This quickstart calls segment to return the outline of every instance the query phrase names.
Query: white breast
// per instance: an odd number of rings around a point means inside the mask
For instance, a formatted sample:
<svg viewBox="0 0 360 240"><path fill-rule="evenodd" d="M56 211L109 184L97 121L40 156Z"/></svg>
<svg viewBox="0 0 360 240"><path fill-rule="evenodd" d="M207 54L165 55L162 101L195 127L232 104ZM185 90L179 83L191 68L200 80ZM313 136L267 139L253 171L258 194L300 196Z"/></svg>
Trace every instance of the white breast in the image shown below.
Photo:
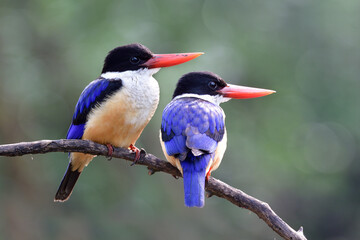
<svg viewBox="0 0 360 240"><path fill-rule="evenodd" d="M86 123L83 139L87 139L106 144L109 143L116 146L123 147L127 147L131 144L135 144L136 141L145 127L152 117L158 105L159 99L159 87L157 81L151 76L160 69L143 69L136 71L130 71L118 73L113 72L100 75L105 78L117 79L121 79L123 85L119 90L91 112Z"/></svg>
<svg viewBox="0 0 360 240"><path fill-rule="evenodd" d="M128 124L137 124L141 125L145 122L149 121L153 115L158 105L159 101L159 86L157 81L147 72L151 70L144 70L130 77L122 77L123 86L122 90L117 93L119 95L124 95L129 102L130 110L133 114L126 114ZM114 96L115 98L118 96Z"/></svg>

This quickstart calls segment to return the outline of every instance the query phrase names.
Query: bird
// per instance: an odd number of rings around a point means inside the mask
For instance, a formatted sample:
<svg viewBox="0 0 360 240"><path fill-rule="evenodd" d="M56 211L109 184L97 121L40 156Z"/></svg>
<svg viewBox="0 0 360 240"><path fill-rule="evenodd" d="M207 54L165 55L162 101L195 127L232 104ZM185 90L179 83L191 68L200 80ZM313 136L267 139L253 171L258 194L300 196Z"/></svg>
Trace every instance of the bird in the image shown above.
<svg viewBox="0 0 360 240"><path fill-rule="evenodd" d="M169 54L155 54L142 44L136 43L126 45L117 47L110 51L105 58L101 74L97 79L89 83L82 92L76 105L71 124L67 133L67 139L81 139L90 140L107 146L109 150L109 157L113 152L113 146L120 147L126 147L136 153L135 157L135 161L139 159L140 155L140 151L134 144L152 117L158 105L159 99L159 85L152 75L158 72L163 67L168 67L184 63L193 59L203 54L202 52ZM54 202L63 202L69 199L77 180L84 169L95 156L93 155L73 152L69 154L69 164L54 198Z"/></svg>
<svg viewBox="0 0 360 240"><path fill-rule="evenodd" d="M225 114L219 104L228 101L232 98L237 99L262 97L273 93L276 91L265 89L255 88L228 84L219 76L211 72L191 72L184 75L179 79L174 92L172 100L163 110L160 134L160 140L162 149L167 160L169 162L180 171L183 177L184 199L185 206L190 207L204 207L205 182L210 176L212 171L216 170L219 166L221 162L227 146L227 134L225 124Z"/></svg>

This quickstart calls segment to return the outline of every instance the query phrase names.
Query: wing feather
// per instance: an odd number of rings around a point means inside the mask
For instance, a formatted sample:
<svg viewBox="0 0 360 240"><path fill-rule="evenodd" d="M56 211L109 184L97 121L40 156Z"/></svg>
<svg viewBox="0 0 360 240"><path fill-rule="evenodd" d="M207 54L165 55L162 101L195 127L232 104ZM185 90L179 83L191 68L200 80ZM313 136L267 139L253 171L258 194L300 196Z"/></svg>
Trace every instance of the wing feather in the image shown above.
<svg viewBox="0 0 360 240"><path fill-rule="evenodd" d="M201 153L214 153L217 147L218 142L222 140L224 133L224 114L222 110L219 106L204 100L196 98L181 98L171 101L164 110L161 129L162 137L168 155L179 157L180 156L185 156L190 151L192 151L194 155L201 155ZM179 159L182 160L186 158L182 157Z"/></svg>
<svg viewBox="0 0 360 240"><path fill-rule="evenodd" d="M102 103L109 96L118 90L122 87L122 80L114 80L101 78L93 81L84 89L80 96L75 108L74 114L72 119L72 123L69 128L67 135L67 139L81 139L83 135L87 119L89 114L94 108Z"/></svg>

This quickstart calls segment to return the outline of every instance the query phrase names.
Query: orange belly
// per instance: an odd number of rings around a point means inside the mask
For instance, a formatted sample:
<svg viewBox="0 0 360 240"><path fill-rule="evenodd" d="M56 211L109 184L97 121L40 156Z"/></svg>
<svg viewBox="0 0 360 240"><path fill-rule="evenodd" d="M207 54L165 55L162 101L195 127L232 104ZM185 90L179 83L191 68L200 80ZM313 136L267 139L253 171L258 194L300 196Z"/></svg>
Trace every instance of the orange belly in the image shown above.
<svg viewBox="0 0 360 240"><path fill-rule="evenodd" d="M103 144L110 144L119 147L127 147L131 144L135 144L141 133L150 120L154 113L157 106L157 102L153 108L153 106L149 106L145 109L140 108L131 101L126 94L118 93L117 94L108 99L104 104L93 110L90 114L84 130L83 139L88 139Z"/></svg>
<svg viewBox="0 0 360 240"><path fill-rule="evenodd" d="M129 103L129 96L123 93L118 93L109 98L106 102L94 109L90 114L87 121L82 139L90 140L102 144L110 144L116 147L127 147L131 144L135 145L136 140L137 140L155 112L158 102L155 102L149 106L145 107L144 106L140 107L131 101ZM90 162L95 156L81 153L71 153L72 171L77 170L81 172Z"/></svg>

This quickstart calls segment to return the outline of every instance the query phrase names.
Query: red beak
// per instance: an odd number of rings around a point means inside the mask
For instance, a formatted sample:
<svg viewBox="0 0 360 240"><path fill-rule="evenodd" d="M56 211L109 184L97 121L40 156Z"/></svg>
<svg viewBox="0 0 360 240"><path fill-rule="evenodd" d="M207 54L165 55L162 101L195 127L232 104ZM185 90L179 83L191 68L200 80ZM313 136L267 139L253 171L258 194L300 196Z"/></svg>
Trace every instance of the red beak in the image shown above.
<svg viewBox="0 0 360 240"><path fill-rule="evenodd" d="M187 53L167 54L154 54L153 57L143 64L141 65L150 68L155 68L168 67L184 63L191 60L196 58L205 53L201 52L196 52L194 53Z"/></svg>
<svg viewBox="0 0 360 240"><path fill-rule="evenodd" d="M272 90L257 88L248 87L229 84L218 92L221 94L225 97L237 99L254 98L265 96L276 92L277 91Z"/></svg>

